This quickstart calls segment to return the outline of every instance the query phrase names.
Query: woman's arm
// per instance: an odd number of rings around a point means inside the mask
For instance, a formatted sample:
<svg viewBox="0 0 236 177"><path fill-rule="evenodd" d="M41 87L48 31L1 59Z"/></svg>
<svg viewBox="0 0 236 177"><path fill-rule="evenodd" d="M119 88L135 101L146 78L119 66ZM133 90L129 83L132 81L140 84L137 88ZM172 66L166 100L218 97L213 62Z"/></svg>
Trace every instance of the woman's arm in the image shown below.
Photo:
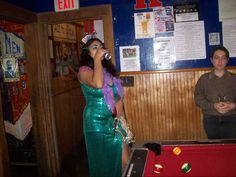
<svg viewBox="0 0 236 177"><path fill-rule="evenodd" d="M103 73L102 62L104 53L103 49L98 49L94 57L94 70L90 69L86 70L83 69L79 71L78 78L80 81L80 82L95 88L102 88L103 86Z"/></svg>

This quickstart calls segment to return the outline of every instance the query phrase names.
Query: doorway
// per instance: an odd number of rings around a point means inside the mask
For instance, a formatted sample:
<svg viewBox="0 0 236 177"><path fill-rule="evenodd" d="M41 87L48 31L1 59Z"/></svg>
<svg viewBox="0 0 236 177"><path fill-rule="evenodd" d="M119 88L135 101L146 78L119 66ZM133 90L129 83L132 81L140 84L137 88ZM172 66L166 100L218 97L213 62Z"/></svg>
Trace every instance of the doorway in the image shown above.
<svg viewBox="0 0 236 177"><path fill-rule="evenodd" d="M98 6L85 7L75 11L56 13L48 13L38 14L38 22L36 23L26 25L26 35L25 37L27 42L26 49L29 57L33 59L29 64L29 73L33 76L29 79L33 84L31 89L32 91L32 109L34 120L37 128L35 133L39 135L36 141L37 155L41 157L38 162L40 174L42 176L57 176L60 172L63 160L69 155L78 152L83 145L82 118L82 114L85 103L80 87L80 84L74 76L65 80L58 76L56 65L57 48L71 49L73 45L77 48L78 58L80 53L79 46L79 42L83 34L83 26L82 22L89 19L96 20L102 20L103 24L104 40L108 49L111 53L114 60L114 41L112 19L112 12L111 5L100 5ZM75 25L77 30L76 31L77 40L62 40L54 38L54 36L50 36L49 27L53 28L53 25L57 26L62 25ZM38 49L33 51L32 48Z"/></svg>

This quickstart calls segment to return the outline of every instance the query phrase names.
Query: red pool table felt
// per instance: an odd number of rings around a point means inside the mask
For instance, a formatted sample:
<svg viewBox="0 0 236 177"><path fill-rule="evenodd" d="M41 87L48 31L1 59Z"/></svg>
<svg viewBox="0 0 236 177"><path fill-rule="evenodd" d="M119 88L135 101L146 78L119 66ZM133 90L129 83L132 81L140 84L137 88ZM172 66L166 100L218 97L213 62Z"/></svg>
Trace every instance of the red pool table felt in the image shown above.
<svg viewBox="0 0 236 177"><path fill-rule="evenodd" d="M144 171L144 177L156 177L169 176L173 177L184 176L193 176L197 177L208 176L212 176L216 177L218 176L225 177L232 176L236 177L236 144L193 144L189 145L161 145L161 154L156 156L152 151L148 151L148 154ZM189 163L192 169L187 173L182 172L181 168L184 163ZM154 173L154 164L160 164L163 168L159 174ZM178 147L181 149L181 153L179 155L175 155L172 150L176 147Z"/></svg>

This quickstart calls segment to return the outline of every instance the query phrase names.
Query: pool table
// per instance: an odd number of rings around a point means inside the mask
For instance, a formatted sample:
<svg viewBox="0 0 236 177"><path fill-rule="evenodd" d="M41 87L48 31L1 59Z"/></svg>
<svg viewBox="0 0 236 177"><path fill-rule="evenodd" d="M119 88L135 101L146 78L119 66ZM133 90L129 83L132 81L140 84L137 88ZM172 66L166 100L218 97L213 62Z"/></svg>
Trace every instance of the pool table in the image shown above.
<svg viewBox="0 0 236 177"><path fill-rule="evenodd" d="M202 140L204 141L187 141L165 142L151 143L154 144L158 144L160 149L158 153L148 148L143 148L146 146L137 147L133 147L128 163L123 173L123 177L158 177L169 176L173 177L186 176L190 176L201 177L205 176L212 177L236 177L236 141L234 140L223 141L221 140L208 141Z"/></svg>

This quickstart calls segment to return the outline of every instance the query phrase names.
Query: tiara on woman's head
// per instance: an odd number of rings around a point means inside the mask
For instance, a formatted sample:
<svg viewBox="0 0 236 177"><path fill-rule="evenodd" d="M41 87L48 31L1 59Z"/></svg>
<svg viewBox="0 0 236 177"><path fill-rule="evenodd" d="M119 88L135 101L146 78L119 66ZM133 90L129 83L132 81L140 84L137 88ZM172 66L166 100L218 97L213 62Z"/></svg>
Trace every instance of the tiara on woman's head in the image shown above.
<svg viewBox="0 0 236 177"><path fill-rule="evenodd" d="M85 44L91 39L97 38L96 35L97 34L96 31L93 31L90 35L89 33L85 33L83 39L82 37L82 42Z"/></svg>

